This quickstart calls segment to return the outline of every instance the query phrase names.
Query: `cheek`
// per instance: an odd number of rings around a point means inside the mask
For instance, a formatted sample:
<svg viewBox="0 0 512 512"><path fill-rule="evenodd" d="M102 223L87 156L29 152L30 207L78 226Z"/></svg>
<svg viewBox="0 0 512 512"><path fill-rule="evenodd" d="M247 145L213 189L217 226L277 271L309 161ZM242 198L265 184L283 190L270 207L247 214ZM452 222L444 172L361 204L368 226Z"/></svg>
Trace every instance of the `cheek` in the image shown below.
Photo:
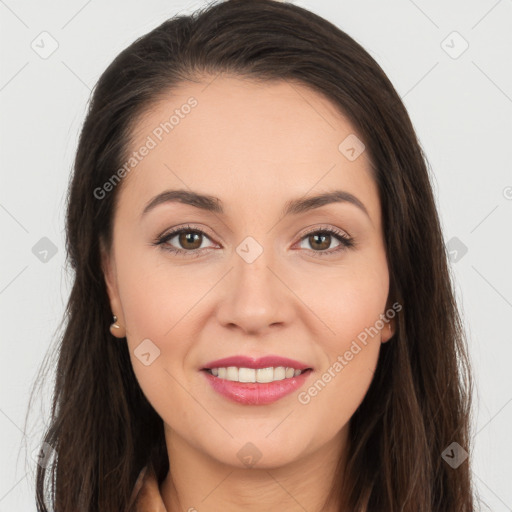
<svg viewBox="0 0 512 512"><path fill-rule="evenodd" d="M303 390L298 396L297 410L294 414L295 419L301 418L302 428L306 430L305 437L310 439L310 448L313 449L333 438L340 430L348 425L353 415L363 400L373 379L373 373L378 357L379 347L376 343L373 347L365 347L349 361L343 363L338 361L339 365L331 364L319 371L308 387Z"/></svg>
<svg viewBox="0 0 512 512"><path fill-rule="evenodd" d="M317 345L322 355L322 362L307 387L302 390L297 397L302 416L306 419L304 425L309 425L312 437L315 432L321 431L323 440L331 438L341 428L346 425L363 400L371 383L377 363L381 345L380 314L384 313L387 296L387 281L380 282L380 277L368 275L355 275L342 286L329 289L331 301L325 303L324 316L325 322L334 332L324 332L323 336L319 337Z"/></svg>
<svg viewBox="0 0 512 512"><path fill-rule="evenodd" d="M380 330L383 326L380 315L384 314L389 290L389 277L385 256L378 253L371 253L366 258L357 256L357 261L333 269L304 272L293 282L294 290L313 313L315 324L319 326L315 330L325 353L332 359L349 349L351 342L356 339L363 343L374 339L380 341ZM308 280L304 279L303 275L308 275ZM309 326L313 329L313 323Z"/></svg>
<svg viewBox="0 0 512 512"><path fill-rule="evenodd" d="M127 340L132 366L138 382L144 394L153 407L165 421L172 422L175 415L183 419L189 416L190 412L184 404L190 404L190 396L183 388L190 390L190 383L185 382L183 369L190 346L188 340L197 336L190 321L191 313L186 313L197 300L194 288L190 291L190 279L183 277L184 273L178 269L172 272L164 265L149 261L147 255L142 255L132 252L131 256L123 261L118 267L121 300L126 321ZM173 415L168 417L169 411L173 411Z"/></svg>
<svg viewBox="0 0 512 512"><path fill-rule="evenodd" d="M312 290L304 301L314 306L315 313L329 329L322 328L322 334L317 336L317 345L322 355L321 365L309 386L298 395L298 400L305 410L310 422L317 423L316 427L325 429L328 436L347 423L362 401L371 383L377 363L381 345L381 330L383 326L380 315L385 312L389 284L387 267L383 259L356 268L345 269L334 278L326 279Z"/></svg>
<svg viewBox="0 0 512 512"><path fill-rule="evenodd" d="M190 350L193 345L190 341L199 339L202 326L196 316L201 310L197 302L215 283L218 278L214 271L205 271L202 278L185 266L173 265L159 248L137 247L137 244L120 239L118 247L133 247L128 252L120 249L116 257L116 263L120 295L126 326L128 347L133 368L142 390L157 411L166 411L170 403L180 403L178 398L182 397L184 404L190 400L190 396L185 393L181 396L183 390L178 382L190 389L192 384L184 381L191 376L185 372Z"/></svg>
<svg viewBox="0 0 512 512"><path fill-rule="evenodd" d="M128 334L127 338L133 344L146 338L160 340L166 336L171 336L175 326L197 300L198 290L193 277L186 268L178 266L173 267L166 259L159 248L142 247L133 249L128 254L118 258L117 268L118 272L119 290Z"/></svg>

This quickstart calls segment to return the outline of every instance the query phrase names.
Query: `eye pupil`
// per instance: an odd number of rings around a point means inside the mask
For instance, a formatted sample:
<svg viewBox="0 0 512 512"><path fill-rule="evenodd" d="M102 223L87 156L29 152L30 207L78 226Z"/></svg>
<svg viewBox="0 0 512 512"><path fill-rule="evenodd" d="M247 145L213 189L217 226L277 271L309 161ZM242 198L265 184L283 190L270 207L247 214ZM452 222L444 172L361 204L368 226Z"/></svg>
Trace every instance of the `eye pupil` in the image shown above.
<svg viewBox="0 0 512 512"><path fill-rule="evenodd" d="M321 238L324 243L320 245L320 247L317 246L318 249L325 249L329 248L330 243L330 239L331 235L323 234L316 234L309 237L313 239ZM325 240L327 239L328 240L327 244L325 244ZM312 244L313 247L316 244Z"/></svg>
<svg viewBox="0 0 512 512"><path fill-rule="evenodd" d="M201 242L196 248L195 244L193 247L187 247L186 243L192 243L195 241L192 239L196 238L195 242L197 242L197 239L200 239L201 234L194 232L184 232L179 235L179 241L182 246L193 250L201 246Z"/></svg>

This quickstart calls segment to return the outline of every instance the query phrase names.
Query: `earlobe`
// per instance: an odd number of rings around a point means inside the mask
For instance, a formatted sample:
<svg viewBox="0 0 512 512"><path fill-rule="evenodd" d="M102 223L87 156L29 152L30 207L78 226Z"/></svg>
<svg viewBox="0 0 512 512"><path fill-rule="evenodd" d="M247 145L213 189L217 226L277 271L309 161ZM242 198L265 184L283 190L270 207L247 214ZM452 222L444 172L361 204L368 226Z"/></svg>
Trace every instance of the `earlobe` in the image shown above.
<svg viewBox="0 0 512 512"><path fill-rule="evenodd" d="M392 286L386 303L386 307L385 312L383 315L386 319L385 324L381 331L381 343L386 343L395 335L396 331L397 314L395 309L395 305L398 302L393 302L392 297L394 297L393 286ZM393 312L393 316L391 316L391 312ZM397 310L400 311L401 308Z"/></svg>
<svg viewBox="0 0 512 512"><path fill-rule="evenodd" d="M117 276L114 259L111 256L104 248L103 243L100 243L101 265L106 286L113 317L113 322L110 327L110 331L114 337L123 338L125 337L125 331L124 327L125 323L118 291L117 280Z"/></svg>
<svg viewBox="0 0 512 512"><path fill-rule="evenodd" d="M110 331L113 336L119 338L123 338L126 336L126 332L124 328L118 324L117 318L114 314L113 318L113 322L110 326Z"/></svg>
<svg viewBox="0 0 512 512"><path fill-rule="evenodd" d="M386 324L382 330L381 333L381 343L385 343L389 341L394 335L396 331L395 329L396 329L395 319L390 319Z"/></svg>

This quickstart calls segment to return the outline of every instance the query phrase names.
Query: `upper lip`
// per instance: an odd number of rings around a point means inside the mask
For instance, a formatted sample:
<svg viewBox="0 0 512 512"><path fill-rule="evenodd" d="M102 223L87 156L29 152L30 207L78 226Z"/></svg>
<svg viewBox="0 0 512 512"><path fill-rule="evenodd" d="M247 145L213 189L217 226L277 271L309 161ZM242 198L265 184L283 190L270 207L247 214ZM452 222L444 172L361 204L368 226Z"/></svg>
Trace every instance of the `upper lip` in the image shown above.
<svg viewBox="0 0 512 512"><path fill-rule="evenodd" d="M312 368L311 366L292 359L275 355L269 355L258 358L253 358L241 355L216 360L208 363L202 368L203 370L215 368L238 367L257 369L272 367L288 367L300 370Z"/></svg>

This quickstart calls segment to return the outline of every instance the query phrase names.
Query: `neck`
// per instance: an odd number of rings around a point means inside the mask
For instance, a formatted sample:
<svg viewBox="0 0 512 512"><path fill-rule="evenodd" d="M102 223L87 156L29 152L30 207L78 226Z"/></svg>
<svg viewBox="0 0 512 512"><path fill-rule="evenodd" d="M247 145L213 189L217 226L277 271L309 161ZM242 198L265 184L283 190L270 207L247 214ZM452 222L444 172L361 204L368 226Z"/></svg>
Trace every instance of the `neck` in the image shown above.
<svg viewBox="0 0 512 512"><path fill-rule="evenodd" d="M209 512L221 510L228 512L243 510L249 512L265 510L270 512L286 510L292 512L333 512L339 510L339 503L330 503L327 507L323 507L333 484L340 455L345 456L348 430L348 424L335 437L318 449L279 466L264 466L263 459L252 467L242 467L224 464L187 443L183 438L166 426L166 441L170 465L170 471L161 486L162 498L168 512L196 511Z"/></svg>

